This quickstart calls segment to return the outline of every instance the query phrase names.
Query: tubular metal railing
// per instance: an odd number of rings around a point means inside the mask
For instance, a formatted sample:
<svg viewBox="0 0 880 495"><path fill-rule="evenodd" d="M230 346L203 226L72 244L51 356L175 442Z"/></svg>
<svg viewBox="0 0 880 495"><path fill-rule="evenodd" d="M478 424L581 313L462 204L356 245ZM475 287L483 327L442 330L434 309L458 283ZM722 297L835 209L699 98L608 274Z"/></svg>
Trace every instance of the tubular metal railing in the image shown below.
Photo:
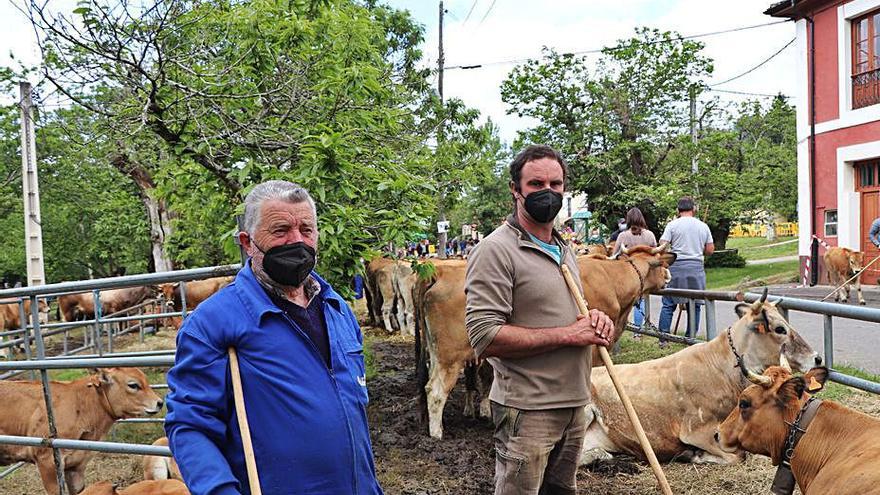
<svg viewBox="0 0 880 495"><path fill-rule="evenodd" d="M835 361L833 348L834 318L842 318L876 323L880 323L880 309L795 298L771 296L767 300L780 300L778 306L784 317L789 318L789 311L798 311L822 316L824 327L824 365L831 370L829 377L832 381L880 395L880 383L845 374L833 369ZM690 345L703 342L690 336L697 336L696 327L698 323L694 317L697 301L701 301L705 304L706 338L711 341L717 335L716 312L715 301L746 302L755 302L761 298L762 294L719 291L707 291L676 289L665 289L654 293L661 296L669 296L688 299L688 329L685 337L662 333L664 339ZM660 338L661 334L644 328L639 329L629 324L628 329L636 333L640 333ZM645 320L650 323L650 297L645 298Z"/></svg>
<svg viewBox="0 0 880 495"><path fill-rule="evenodd" d="M100 279L0 290L0 301L18 297L21 329L1 332L0 337L13 337L10 341L0 342L0 349L24 345L25 360L0 361L0 380L27 371L33 373L39 371L49 428L48 438L0 435L0 444L21 445L52 448L60 495L67 495L63 465L60 448L129 454L172 456L167 447L57 438L57 434L48 373L49 369L76 369L102 367L170 367L174 362L174 351L150 351L113 354L113 338L137 330L143 340L145 321L186 315L186 283L180 284L181 312L144 313L142 309L155 302L149 301L107 316L101 314L100 290L188 281L235 274L241 267L237 264L205 268ZM96 316L90 320L44 324L40 324L38 299L92 291ZM63 352L57 356L47 357L45 345L47 337L64 333ZM78 327L84 328L82 347L70 350L67 339L70 329ZM152 423L165 421L161 419L135 418L119 422L136 423ZM16 463L0 472L0 478L6 477L24 464ZM24 299L30 299L31 318L29 323L25 313ZM96 354L71 356L87 349L94 349ZM117 325L134 321L139 322L122 330ZM107 340L107 355L102 345L105 332ZM151 388L168 388L163 383ZM36 356L32 356L31 345L35 347Z"/></svg>

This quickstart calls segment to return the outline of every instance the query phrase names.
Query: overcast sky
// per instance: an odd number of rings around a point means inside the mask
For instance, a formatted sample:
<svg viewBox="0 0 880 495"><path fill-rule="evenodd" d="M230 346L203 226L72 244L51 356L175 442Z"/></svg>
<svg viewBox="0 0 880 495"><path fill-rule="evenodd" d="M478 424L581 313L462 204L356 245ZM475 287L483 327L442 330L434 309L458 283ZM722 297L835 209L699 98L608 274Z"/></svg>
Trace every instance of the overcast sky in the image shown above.
<svg viewBox="0 0 880 495"><path fill-rule="evenodd" d="M549 0L542 2L531 0L446 0L445 40L446 66L469 65L539 56L544 45L562 52L572 52L596 49L614 44L616 40L630 37L637 25L676 31L687 36L777 21L762 14L773 0L744 0L728 3L693 0ZM706 46L704 53L715 61L714 82L722 81L746 71L769 57L795 36L794 23L788 23L702 38ZM446 97L457 97L491 117L500 127L502 138L509 142L528 122L506 114L506 105L501 101L499 86L515 64L498 64L472 70L451 69L446 71L444 90ZM718 88L745 92L795 95L794 47L790 46L767 64L748 75ZM33 33L24 17L6 0L0 4L0 63L8 66L10 52L19 60L34 64L39 58ZM436 67L438 36L438 2L434 0L384 0L394 7L410 10L417 21L426 27L425 63ZM75 2L68 0L51 0L55 9L68 5L73 8ZM727 100L740 101L747 96L713 93Z"/></svg>

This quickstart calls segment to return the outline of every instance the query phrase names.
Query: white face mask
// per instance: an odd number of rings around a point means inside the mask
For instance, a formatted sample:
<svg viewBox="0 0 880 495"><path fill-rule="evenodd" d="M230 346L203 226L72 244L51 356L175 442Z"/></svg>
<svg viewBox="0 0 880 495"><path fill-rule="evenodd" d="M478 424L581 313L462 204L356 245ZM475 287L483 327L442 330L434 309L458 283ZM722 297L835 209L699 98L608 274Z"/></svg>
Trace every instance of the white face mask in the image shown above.
<svg viewBox="0 0 880 495"><path fill-rule="evenodd" d="M623 223L622 223L618 225L618 226L620 230L623 230L627 228L627 224Z"/></svg>

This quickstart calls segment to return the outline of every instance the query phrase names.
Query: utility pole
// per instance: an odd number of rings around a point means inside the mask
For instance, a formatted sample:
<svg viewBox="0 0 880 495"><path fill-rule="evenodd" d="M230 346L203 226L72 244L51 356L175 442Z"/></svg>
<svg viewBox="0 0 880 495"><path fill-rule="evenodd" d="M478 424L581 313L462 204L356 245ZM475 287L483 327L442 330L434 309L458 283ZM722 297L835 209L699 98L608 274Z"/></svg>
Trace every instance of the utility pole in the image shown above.
<svg viewBox="0 0 880 495"><path fill-rule="evenodd" d="M696 175L698 174L697 151L697 139L696 116L696 94L695 87L692 83L689 88L690 112L690 131L693 148L691 163L692 175L694 175L695 183L695 196L699 195L699 187L696 181Z"/></svg>
<svg viewBox="0 0 880 495"><path fill-rule="evenodd" d="M32 87L29 82L20 82L22 173L23 189L27 278L27 286L36 286L45 284L38 178L35 143L33 102L31 97Z"/></svg>
<svg viewBox="0 0 880 495"><path fill-rule="evenodd" d="M438 125L437 146L438 153L434 154L437 158L442 159L441 150L441 145L444 140L444 129L445 113L443 89L444 72L443 32L444 10L443 0L439 1L439 45L438 68L438 92L440 101L441 113L441 120ZM441 184L439 200L438 222L442 222L446 220L445 213L445 185ZM444 231L439 233L438 242L438 256L442 259L446 258L447 228ZM442 167L444 164L436 164Z"/></svg>

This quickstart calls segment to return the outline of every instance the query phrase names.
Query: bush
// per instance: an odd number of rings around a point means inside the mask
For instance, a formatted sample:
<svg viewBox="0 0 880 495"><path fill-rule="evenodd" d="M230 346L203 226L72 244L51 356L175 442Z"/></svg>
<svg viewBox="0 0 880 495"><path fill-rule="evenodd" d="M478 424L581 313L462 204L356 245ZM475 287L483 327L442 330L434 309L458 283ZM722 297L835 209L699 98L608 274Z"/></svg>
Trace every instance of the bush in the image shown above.
<svg viewBox="0 0 880 495"><path fill-rule="evenodd" d="M714 252L714 253L706 258L705 263L705 268L741 268L746 266L746 261L743 257L739 255L737 249L728 249Z"/></svg>

